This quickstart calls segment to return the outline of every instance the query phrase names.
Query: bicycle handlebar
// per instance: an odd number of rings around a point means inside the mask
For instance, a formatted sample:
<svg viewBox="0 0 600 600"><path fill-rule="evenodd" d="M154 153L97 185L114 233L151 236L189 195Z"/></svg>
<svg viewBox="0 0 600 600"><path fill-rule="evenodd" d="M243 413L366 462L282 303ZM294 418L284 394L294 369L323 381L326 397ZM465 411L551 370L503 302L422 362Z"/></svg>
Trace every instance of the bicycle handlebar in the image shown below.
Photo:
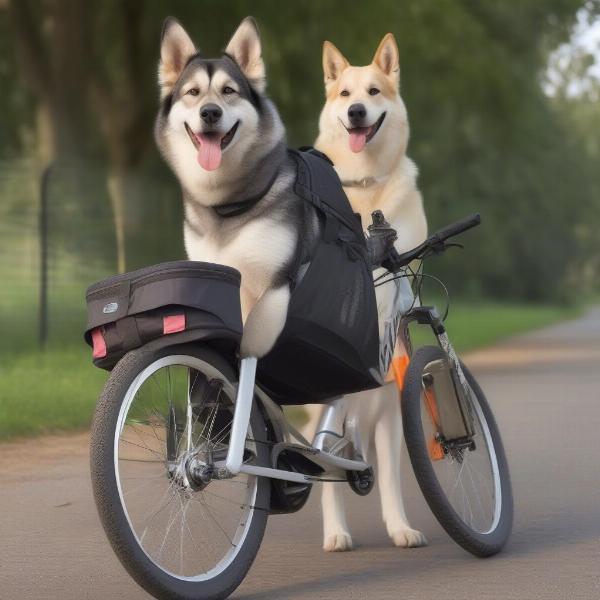
<svg viewBox="0 0 600 600"><path fill-rule="evenodd" d="M481 217L479 213L475 213L440 230L430 237L436 237L443 241L466 231L480 224L481 222Z"/></svg>
<svg viewBox="0 0 600 600"><path fill-rule="evenodd" d="M439 253L445 250L445 241L478 225L481 223L481 217L479 213L475 213L434 233L421 244L415 248L400 255L392 245L385 260L381 263L383 267L392 272L396 272L401 268L407 265L414 260L421 258L428 250Z"/></svg>

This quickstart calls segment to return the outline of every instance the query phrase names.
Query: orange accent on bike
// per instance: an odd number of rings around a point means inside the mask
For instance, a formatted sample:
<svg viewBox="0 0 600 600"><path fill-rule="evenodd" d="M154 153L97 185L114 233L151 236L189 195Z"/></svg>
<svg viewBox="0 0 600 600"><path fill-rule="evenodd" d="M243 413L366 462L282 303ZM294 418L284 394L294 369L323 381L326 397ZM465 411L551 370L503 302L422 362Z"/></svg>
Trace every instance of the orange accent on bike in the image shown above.
<svg viewBox="0 0 600 600"><path fill-rule="evenodd" d="M424 389L424 395L426 408L433 425L438 432L440 428L439 414L436 401L435 394L432 388ZM434 437L428 441L428 450L431 460L435 461L444 459L445 455L441 444Z"/></svg>
<svg viewBox="0 0 600 600"><path fill-rule="evenodd" d="M408 355L401 355L403 356L394 357L392 360L392 368L397 388L401 392L403 389L405 376L410 360Z"/></svg>
<svg viewBox="0 0 600 600"><path fill-rule="evenodd" d="M440 431L440 423L439 414L436 401L434 390L430 388L424 390L425 403L427 411L436 430Z"/></svg>
<svg viewBox="0 0 600 600"><path fill-rule="evenodd" d="M444 459L444 452L440 442L433 438L429 441L428 445L428 449L431 460L435 461Z"/></svg>

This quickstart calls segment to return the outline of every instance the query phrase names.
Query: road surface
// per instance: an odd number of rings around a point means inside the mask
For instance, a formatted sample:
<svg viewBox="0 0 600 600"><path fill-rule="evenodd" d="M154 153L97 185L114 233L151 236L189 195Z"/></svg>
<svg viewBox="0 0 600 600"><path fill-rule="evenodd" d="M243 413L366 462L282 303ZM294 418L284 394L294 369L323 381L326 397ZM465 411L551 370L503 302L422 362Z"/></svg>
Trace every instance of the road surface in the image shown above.
<svg viewBox="0 0 600 600"><path fill-rule="evenodd" d="M300 514L271 517L262 550L245 581L232 597L241 600L333 599L451 599L592 600L600 597L600 310L593 310L583 318L511 340L499 346L471 355L468 361L486 391L502 431L512 473L515 499L515 522L512 538L503 553L490 559L475 559L452 542L437 524L422 499L410 470L404 474L407 508L412 525L426 532L430 546L418 549L397 549L390 544L381 521L377 491L362 499L347 491L350 528L357 548L352 553L322 553L318 488ZM126 574L108 547L95 512L88 473L87 435L79 435L0 445L0 599L5 600L149 598Z"/></svg>

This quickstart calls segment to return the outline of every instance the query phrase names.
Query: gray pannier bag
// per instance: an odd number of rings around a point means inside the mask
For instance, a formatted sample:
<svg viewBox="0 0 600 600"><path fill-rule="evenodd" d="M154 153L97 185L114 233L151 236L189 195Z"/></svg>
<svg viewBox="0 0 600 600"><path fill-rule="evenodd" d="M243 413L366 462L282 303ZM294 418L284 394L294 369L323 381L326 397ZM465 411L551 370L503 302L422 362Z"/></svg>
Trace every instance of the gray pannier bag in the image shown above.
<svg viewBox="0 0 600 600"><path fill-rule="evenodd" d="M111 370L121 357L131 350L151 343L153 348L194 341L206 341L221 349L225 356L235 356L241 339L242 329L240 302L240 275L238 271L226 266L194 261L176 261L163 263L105 279L89 287L86 293L88 317L84 338L93 349L93 361L96 366Z"/></svg>

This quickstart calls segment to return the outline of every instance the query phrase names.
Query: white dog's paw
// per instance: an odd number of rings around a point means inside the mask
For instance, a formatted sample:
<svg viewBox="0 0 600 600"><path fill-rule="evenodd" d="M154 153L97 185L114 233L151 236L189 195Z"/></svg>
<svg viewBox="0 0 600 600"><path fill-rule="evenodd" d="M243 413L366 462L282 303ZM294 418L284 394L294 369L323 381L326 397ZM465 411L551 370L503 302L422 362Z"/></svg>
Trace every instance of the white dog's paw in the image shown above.
<svg viewBox="0 0 600 600"><path fill-rule="evenodd" d="M390 534L396 547L412 548L426 546L428 542L424 534L420 531L409 528L400 529Z"/></svg>
<svg viewBox="0 0 600 600"><path fill-rule="evenodd" d="M323 547L324 550L328 552L340 552L352 550L353 546L351 535L345 532L334 534L325 537Z"/></svg>

